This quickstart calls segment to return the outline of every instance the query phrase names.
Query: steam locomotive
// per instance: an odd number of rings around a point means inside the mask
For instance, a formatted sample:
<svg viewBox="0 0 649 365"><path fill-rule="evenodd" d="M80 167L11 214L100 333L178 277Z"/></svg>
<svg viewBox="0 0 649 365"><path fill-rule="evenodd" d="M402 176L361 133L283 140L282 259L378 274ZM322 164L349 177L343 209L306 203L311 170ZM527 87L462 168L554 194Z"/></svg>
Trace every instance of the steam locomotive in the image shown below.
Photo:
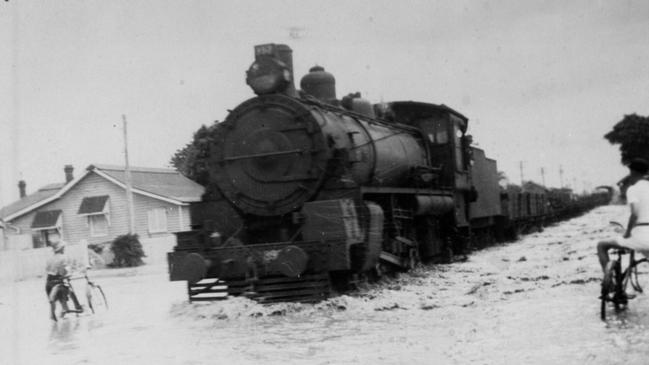
<svg viewBox="0 0 649 365"><path fill-rule="evenodd" d="M266 302L288 300L311 301L326 297L333 288L345 286L362 275L378 276L388 270L410 270L420 262L467 250L471 244L500 240L528 225L543 225L551 218L552 208L544 194L501 192L495 160L486 157L484 151L471 145L472 138L467 134L468 118L448 106L414 101L400 101L372 104L357 93L337 99L334 77L318 65L300 80L301 90L296 90L293 79L292 50L284 44L263 44L255 47L255 59L247 72L246 82L257 95L238 106L214 129L209 159L210 183L201 202L191 206L193 231L177 233L177 246L168 255L170 280L187 280L189 300L213 300L229 295L248 295Z"/></svg>

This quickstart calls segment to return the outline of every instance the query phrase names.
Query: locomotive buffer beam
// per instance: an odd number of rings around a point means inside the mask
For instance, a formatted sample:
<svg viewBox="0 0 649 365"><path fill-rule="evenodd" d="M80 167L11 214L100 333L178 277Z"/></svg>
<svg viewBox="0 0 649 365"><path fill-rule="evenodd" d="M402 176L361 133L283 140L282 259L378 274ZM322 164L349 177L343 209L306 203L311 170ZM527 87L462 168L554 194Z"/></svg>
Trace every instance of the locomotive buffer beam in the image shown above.
<svg viewBox="0 0 649 365"><path fill-rule="evenodd" d="M226 252L224 256L233 257L219 261L226 265L221 268L222 273L227 272L232 276L222 275L222 279L204 277L205 270L190 270L195 267L199 267L206 261L196 254L190 254L185 257L182 268L186 268L184 277L188 279L188 294L190 301L201 301L225 299L229 296L244 296L262 303L268 303L282 301L315 302L327 298L330 291L330 284L328 270L317 270L307 271L309 256L304 249L294 245L269 245L278 249L257 252L256 259L251 256L239 257L237 249L231 248L232 252Z"/></svg>

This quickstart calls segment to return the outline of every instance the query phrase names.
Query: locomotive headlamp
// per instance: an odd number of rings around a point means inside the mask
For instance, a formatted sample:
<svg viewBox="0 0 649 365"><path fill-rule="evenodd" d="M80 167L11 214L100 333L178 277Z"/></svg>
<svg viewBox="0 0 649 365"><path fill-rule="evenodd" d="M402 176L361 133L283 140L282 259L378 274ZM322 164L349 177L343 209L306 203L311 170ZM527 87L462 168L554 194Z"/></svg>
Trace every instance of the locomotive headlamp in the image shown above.
<svg viewBox="0 0 649 365"><path fill-rule="evenodd" d="M269 57L260 57L251 65L247 72L246 82L253 90L258 95L273 93L283 92L291 82L291 74L289 68L281 61L277 59Z"/></svg>

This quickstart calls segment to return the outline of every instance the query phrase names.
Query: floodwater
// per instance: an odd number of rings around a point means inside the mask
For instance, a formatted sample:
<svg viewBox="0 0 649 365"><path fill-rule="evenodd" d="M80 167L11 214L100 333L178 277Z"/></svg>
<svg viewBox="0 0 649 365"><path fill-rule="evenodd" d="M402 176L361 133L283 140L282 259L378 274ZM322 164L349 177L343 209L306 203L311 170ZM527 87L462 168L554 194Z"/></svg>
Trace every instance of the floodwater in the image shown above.
<svg viewBox="0 0 649 365"><path fill-rule="evenodd" d="M586 215L527 236L518 241L473 253L466 262L418 268L414 271L317 304L286 303L264 306L243 298L219 302L191 304L186 302L184 283L169 283L163 267L133 270L96 278L108 295L110 309L107 313L67 318L55 324L49 321L42 279L22 282L2 287L0 294L0 344L0 364L370 364L540 364L613 363L644 364L649 354L649 296L642 294L632 301L627 311L617 314L612 311L608 323L599 320L599 289L600 271L595 250L596 241L616 234L608 222L622 218L627 211L621 205L597 208ZM647 283L649 268L641 268L641 283Z"/></svg>

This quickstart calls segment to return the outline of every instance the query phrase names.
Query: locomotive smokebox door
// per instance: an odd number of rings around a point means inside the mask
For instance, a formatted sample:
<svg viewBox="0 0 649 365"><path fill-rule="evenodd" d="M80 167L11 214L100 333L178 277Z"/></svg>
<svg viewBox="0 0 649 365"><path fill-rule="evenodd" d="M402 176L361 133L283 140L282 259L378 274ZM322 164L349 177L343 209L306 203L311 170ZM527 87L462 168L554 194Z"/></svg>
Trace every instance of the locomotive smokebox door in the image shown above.
<svg viewBox="0 0 649 365"><path fill-rule="evenodd" d="M211 177L225 197L244 213L259 216L278 216L292 212L315 195L324 181L326 168L331 155L317 121L307 107L295 100L283 95L274 95L259 96L238 106L218 128L216 132L218 141L210 146L211 152L210 171Z"/></svg>

